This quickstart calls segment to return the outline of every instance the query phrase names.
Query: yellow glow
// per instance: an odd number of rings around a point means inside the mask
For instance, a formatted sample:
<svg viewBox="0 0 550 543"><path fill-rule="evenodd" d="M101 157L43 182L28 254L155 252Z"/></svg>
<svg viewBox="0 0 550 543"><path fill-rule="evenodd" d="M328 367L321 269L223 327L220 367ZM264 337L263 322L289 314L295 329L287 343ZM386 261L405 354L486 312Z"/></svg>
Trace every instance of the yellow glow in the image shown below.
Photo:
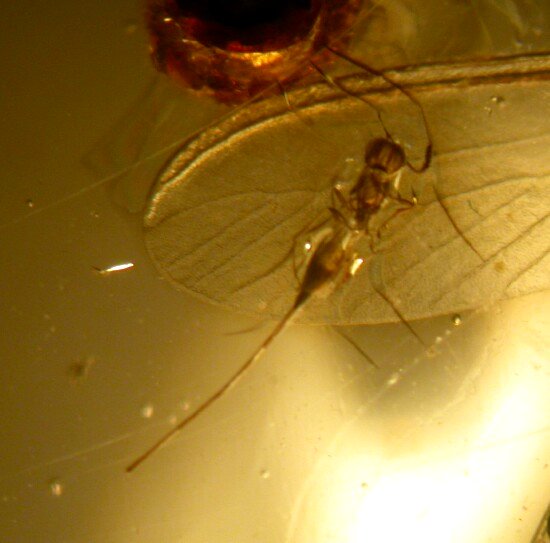
<svg viewBox="0 0 550 543"><path fill-rule="evenodd" d="M281 53L276 51L270 51L272 52L252 53L246 53L242 56L248 57L254 67L260 67L271 64L277 61L281 58Z"/></svg>
<svg viewBox="0 0 550 543"><path fill-rule="evenodd" d="M498 371L513 375L512 379L495 382L493 372L486 373L479 384L485 391L484 410L475 409L475 416L484 418L483 424L470 434L468 420L464 418L463 438L456 435L457 426L437 447L428 446L419 450L410 446L406 436L377 440L376 433L365 435L366 425L360 425L361 431L345 430L345 436L316 467L294 511L290 541L316 541L330 533L336 541L390 543L405 541L429 543L444 542L484 543L488 541L526 541L536 510L537 493L518 491L530 486L525 481L533 481L534 488L545 486L540 481L540 463L542 446L541 435L548 433L548 399L544 392L547 381L540 379L540 385L533 385L533 372L544 366L546 354L516 337L516 341L509 341L500 345ZM468 413L469 395L464 401L462 414ZM369 451L360 455L355 451Z"/></svg>
<svg viewBox="0 0 550 543"><path fill-rule="evenodd" d="M348 543L412 541L434 542L443 541L485 542L483 531L489 525L497 523L507 503L511 485L522 477L521 467L526 461L526 448L495 447L490 450L480 449L469 450L455 456L436 460L427 458L410 465L403 461L389 462L372 470L372 457L339 462L340 471L332 474L332 492L323 494L322 501L317 503L318 510L307 513L317 516L320 533L335 533ZM502 519L503 528L508 520Z"/></svg>

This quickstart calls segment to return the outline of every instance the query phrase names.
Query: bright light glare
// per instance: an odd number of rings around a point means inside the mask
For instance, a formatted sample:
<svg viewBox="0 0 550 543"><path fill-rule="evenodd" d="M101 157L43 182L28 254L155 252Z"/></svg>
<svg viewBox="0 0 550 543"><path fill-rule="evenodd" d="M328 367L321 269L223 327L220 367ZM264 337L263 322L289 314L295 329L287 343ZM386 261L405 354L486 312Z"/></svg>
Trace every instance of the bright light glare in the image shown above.
<svg viewBox="0 0 550 543"><path fill-rule="evenodd" d="M460 402L461 420L438 446L415 450L405 438L380 442L359 432L355 436L357 440L370 440L369 447L358 446L333 451L327 459L319 464L295 515L292 541L313 540L307 537L333 534L336 541L390 543L404 541L430 543L484 543L488 541L528 542L537 510L544 506L544 481L541 476L548 425L548 397L545 393L547 383L536 370L544 366L546 355L515 335L515 341L503 341L500 345L497 370L501 380L495 382L495 373L489 371L478 376L478 386L484 393L481 405L478 396L465 396ZM483 424L470 433L468 417L472 413L483 418ZM314 526L315 534L303 531L302 526ZM348 432L346 443L354 441ZM359 449L370 454L356 454Z"/></svg>
<svg viewBox="0 0 550 543"><path fill-rule="evenodd" d="M134 264L130 262L126 263L116 265L103 269L98 270L99 273L103 275L107 275L113 273L130 269L134 267Z"/></svg>
<svg viewBox="0 0 550 543"><path fill-rule="evenodd" d="M364 263L364 259L359 257L355 258L350 268L350 276L354 276L363 264Z"/></svg>

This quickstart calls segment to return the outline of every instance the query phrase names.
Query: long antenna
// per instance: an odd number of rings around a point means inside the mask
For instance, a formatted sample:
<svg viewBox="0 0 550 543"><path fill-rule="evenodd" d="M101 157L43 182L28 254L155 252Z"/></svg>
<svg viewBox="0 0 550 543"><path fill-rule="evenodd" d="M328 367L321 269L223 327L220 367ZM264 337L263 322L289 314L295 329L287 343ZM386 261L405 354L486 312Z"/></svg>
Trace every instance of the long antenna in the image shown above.
<svg viewBox="0 0 550 543"><path fill-rule="evenodd" d="M412 103L416 105L421 114L428 143L426 147L423 163L420 167L416 167L407 162L410 169L420 174L427 169L431 163L432 151L432 137L431 132L424 109L415 95L402 86L398 84L385 73L382 71L378 70L359 60L354 58L343 52L335 49L329 45L325 45L327 49L336 56L353 65L371 74L384 80L386 83L406 96ZM347 92L350 93L349 89Z"/></svg>

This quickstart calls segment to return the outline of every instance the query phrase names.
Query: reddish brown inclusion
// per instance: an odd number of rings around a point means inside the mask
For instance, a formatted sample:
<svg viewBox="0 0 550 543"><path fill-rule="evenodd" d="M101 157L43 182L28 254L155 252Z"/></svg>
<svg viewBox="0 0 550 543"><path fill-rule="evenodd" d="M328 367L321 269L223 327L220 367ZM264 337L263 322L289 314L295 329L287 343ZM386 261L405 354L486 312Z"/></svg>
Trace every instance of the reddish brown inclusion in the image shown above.
<svg viewBox="0 0 550 543"><path fill-rule="evenodd" d="M150 33L153 58L157 67L183 85L210 95L221 102L230 103L244 102L277 82L283 83L302 77L308 60L335 36L340 36L350 27L357 13L360 0L229 0L150 0L148 6L148 25Z"/></svg>

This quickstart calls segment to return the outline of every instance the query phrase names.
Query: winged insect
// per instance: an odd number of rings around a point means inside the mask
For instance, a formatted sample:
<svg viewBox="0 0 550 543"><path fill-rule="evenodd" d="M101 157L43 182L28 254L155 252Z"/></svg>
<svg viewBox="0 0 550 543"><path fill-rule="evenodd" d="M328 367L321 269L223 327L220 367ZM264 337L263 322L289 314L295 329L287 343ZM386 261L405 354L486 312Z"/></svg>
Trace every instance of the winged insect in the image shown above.
<svg viewBox="0 0 550 543"><path fill-rule="evenodd" d="M393 211L384 219L384 225L398 213L416 204L416 198L408 199L399 194L399 183L402 171L408 167L419 173L424 171L429 167L431 159L431 146L427 145L423 163L418 167L412 166L407 160L404 148L396 142L384 126L385 136L373 138L367 142L364 153L364 164L355 181L347 186L333 186L331 204L328 208L329 218L311 233L312 242L301 274L299 288L293 303L268 336L225 384L220 387L191 414L178 423L126 468L128 472L133 471L160 447L231 390L261 357L271 344L312 297L326 295L353 277L364 261L356 251L358 241L365 237L370 238L372 246L379 233L379 225L374 231L373 220L384 209L393 207ZM414 335L414 330L406 322L387 296L380 292ZM383 122L379 113L378 117L383 127Z"/></svg>

